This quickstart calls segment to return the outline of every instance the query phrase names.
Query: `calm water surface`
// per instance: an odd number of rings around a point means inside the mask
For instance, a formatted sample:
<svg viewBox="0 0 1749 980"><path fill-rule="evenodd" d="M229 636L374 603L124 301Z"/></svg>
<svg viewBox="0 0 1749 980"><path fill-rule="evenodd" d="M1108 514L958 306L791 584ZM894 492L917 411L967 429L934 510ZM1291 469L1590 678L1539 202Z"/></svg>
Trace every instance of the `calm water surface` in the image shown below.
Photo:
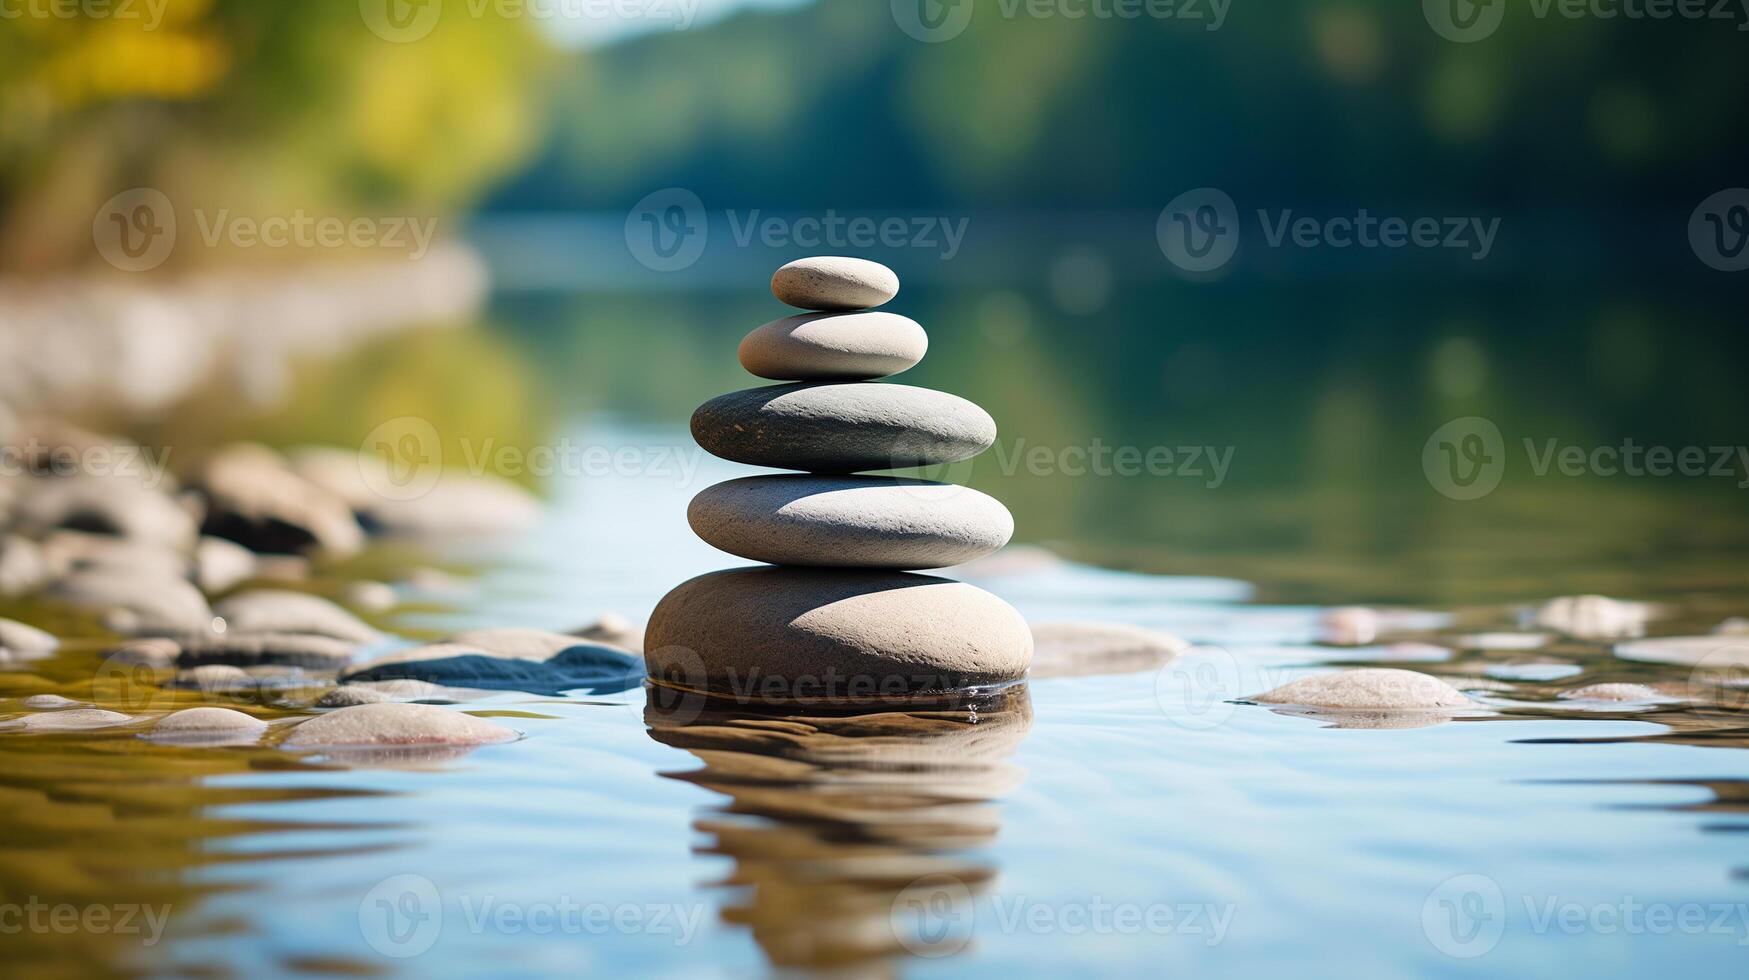
<svg viewBox="0 0 1749 980"><path fill-rule="evenodd" d="M465 704L526 732L525 739L455 758L355 767L263 749L189 749L152 745L131 736L0 736L0 801L8 812L0 869L8 893L77 904L136 902L170 907L164 941L145 947L137 936L8 935L9 959L60 972L525 976L596 971L662 976L719 976L819 970L854 975L1061 975L1096 962L1113 974L1259 976L1326 972L1375 977L1739 972L1749 952L1749 818L1749 729L1727 699L1696 710L1591 710L1551 700L1555 691L1590 681L1688 682L1687 669L1617 661L1602 645L1566 644L1536 652L1472 651L1411 664L1473 690L1476 711L1411 727L1304 717L1234 700L1329 663L1381 662L1405 650L1319 645L1323 608L1261 600L1256 587L1234 579L1148 575L1036 559L980 580L1035 621L1077 619L1156 626L1202 644L1162 671L1036 680L974 710L779 720L734 713L681 717L646 705L645 692L556 698L503 693ZM732 563L689 534L683 508L696 487L746 470L711 459L688 481L666 471L558 483L546 525L518 541L444 556L479 569L474 592L386 620L405 631L508 624L571 629L610 609L638 618L682 578ZM89 647L62 654L37 678L0 674L1 694L90 693L97 656ZM588 445L688 446L683 431L598 421L568 430ZM1672 605L1656 632L1704 632L1732 597L1714 592ZM1469 606L1423 620L1449 633L1514 625L1507 606Z"/></svg>

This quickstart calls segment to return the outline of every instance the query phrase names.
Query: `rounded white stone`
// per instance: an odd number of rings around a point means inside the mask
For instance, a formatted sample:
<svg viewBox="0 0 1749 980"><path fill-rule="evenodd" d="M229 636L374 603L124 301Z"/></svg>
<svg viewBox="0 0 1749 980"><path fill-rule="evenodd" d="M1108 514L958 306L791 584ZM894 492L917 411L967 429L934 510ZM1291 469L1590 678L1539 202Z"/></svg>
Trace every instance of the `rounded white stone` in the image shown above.
<svg viewBox="0 0 1749 980"><path fill-rule="evenodd" d="M737 352L742 367L756 376L776 380L811 381L838 380L868 380L896 374L918 364L928 349L927 333L914 320L892 313L874 312L812 313L789 316L764 324L746 335Z"/></svg>
<svg viewBox="0 0 1749 980"><path fill-rule="evenodd" d="M877 700L936 694L1021 679L1030 661L1033 643L1025 621L1007 603L973 585L907 572L765 566L725 570L696 577L675 588L655 607L645 632L649 675L670 685L751 702L792 703L822 700Z"/></svg>
<svg viewBox="0 0 1749 980"><path fill-rule="evenodd" d="M436 706L406 703L383 702L344 707L300 723L282 743L287 747L342 746L481 745L515 740L517 732L490 721Z"/></svg>
<svg viewBox="0 0 1749 980"><path fill-rule="evenodd" d="M778 301L806 310L850 310L877 307L891 300L899 291L898 277L886 266L864 259L836 256L815 256L792 261L779 268L771 279L771 290Z"/></svg>
<svg viewBox="0 0 1749 980"><path fill-rule="evenodd" d="M1007 543L1013 531L1013 519L1003 504L977 490L953 485L889 477L773 475L742 478L709 487L694 498L687 512L692 529L708 544L738 556L771 564L902 569L948 568L991 553Z"/></svg>
<svg viewBox="0 0 1749 980"><path fill-rule="evenodd" d="M1419 672L1388 668L1362 668L1305 677L1251 698L1256 702L1342 709L1419 709L1464 707L1472 704L1463 693L1440 679Z"/></svg>

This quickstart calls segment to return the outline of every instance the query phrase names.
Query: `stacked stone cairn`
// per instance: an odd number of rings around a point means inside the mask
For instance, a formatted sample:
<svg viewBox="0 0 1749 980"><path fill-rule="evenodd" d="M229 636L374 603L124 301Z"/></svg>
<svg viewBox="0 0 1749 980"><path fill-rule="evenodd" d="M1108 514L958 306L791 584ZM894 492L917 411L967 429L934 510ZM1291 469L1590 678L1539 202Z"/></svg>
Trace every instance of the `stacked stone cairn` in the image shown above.
<svg viewBox="0 0 1749 980"><path fill-rule="evenodd" d="M701 491L689 505L689 524L704 541L736 556L769 564L707 573L675 587L657 606L647 628L646 653L651 678L658 685L748 702L805 703L947 700L1021 679L1032 657L1032 637L1026 624L1011 606L973 585L915 572L958 565L1000 549L1012 535L1012 517L1000 502L969 487L865 472L951 465L986 451L996 440L996 424L980 406L945 392L877 380L917 365L927 349L927 337L916 321L876 308L896 296L900 284L891 270L870 260L813 256L780 267L770 283L776 299L804 311L755 328L740 344L739 361L751 374L783 383L733 392L705 402L692 417L691 433L703 449L730 461L802 472L736 478Z"/></svg>

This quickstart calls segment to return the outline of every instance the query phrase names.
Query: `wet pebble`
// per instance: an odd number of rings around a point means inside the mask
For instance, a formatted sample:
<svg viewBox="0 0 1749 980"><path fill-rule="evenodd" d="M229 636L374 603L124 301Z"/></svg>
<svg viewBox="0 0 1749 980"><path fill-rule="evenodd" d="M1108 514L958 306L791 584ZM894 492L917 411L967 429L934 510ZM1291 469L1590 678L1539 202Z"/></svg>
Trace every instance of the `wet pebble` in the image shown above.
<svg viewBox="0 0 1749 980"><path fill-rule="evenodd" d="M42 587L49 579L49 567L39 545L28 539L14 534L0 538L0 597L12 598L33 593Z"/></svg>
<svg viewBox="0 0 1749 980"><path fill-rule="evenodd" d="M1560 692L1557 696L1562 699L1613 702L1658 702L1676 700L1656 689L1643 684L1615 682L1589 685Z"/></svg>
<svg viewBox="0 0 1749 980"><path fill-rule="evenodd" d="M1749 667L1749 639L1724 635L1700 635L1663 637L1635 640L1615 645L1614 652L1617 657L1629 660L1717 668Z"/></svg>
<svg viewBox="0 0 1749 980"><path fill-rule="evenodd" d="M1171 660L1190 647L1188 642L1166 633L1127 624L1070 622L1040 623L1032 627L1034 650L1030 678L1126 673L1152 669Z"/></svg>
<svg viewBox="0 0 1749 980"><path fill-rule="evenodd" d="M1429 709L1467 707L1473 704L1464 694L1444 681L1423 673L1389 668L1362 668L1305 677L1251 698L1257 702L1341 709Z"/></svg>
<svg viewBox="0 0 1749 980"><path fill-rule="evenodd" d="M239 711L220 707L196 707L175 712L160 719L147 736L156 740L196 742L252 742L269 727L266 722Z"/></svg>
<svg viewBox="0 0 1749 980"><path fill-rule="evenodd" d="M616 613L609 612L604 614L591 624L571 631L570 635L583 639L615 646L633 653L642 653L644 646L644 631L643 627Z"/></svg>
<svg viewBox="0 0 1749 980"><path fill-rule="evenodd" d="M330 671L338 670L352 660L358 645L350 641L322 635L299 633L251 633L228 631L224 633L179 638L180 651L176 662L181 667L194 667L209 664L228 664L241 667L260 665L283 665Z"/></svg>
<svg viewBox="0 0 1749 980"><path fill-rule="evenodd" d="M369 612L382 612L394 608L399 602L398 594L392 586L382 582L367 580L351 582L344 588L344 599L349 606Z"/></svg>
<svg viewBox="0 0 1749 980"><path fill-rule="evenodd" d="M437 706L386 702L344 707L299 723L282 744L289 748L345 746L484 745L514 740L518 733L496 723Z"/></svg>
<svg viewBox="0 0 1749 980"><path fill-rule="evenodd" d="M106 665L139 665L155 668L168 668L174 666L182 648L176 641L161 637L150 637L133 640L107 650L102 655Z"/></svg>
<svg viewBox="0 0 1749 980"><path fill-rule="evenodd" d="M314 703L316 707L328 708L389 701L449 701L462 700L474 692L413 679L403 679L360 681L341 685L326 693Z"/></svg>
<svg viewBox="0 0 1749 980"><path fill-rule="evenodd" d="M1507 663L1489 664L1484 669L1484 675L1501 680L1543 683L1575 676L1583 672L1584 668L1577 664L1558 662L1532 662L1528 663Z"/></svg>
<svg viewBox="0 0 1749 980"><path fill-rule="evenodd" d="M213 613L205 598L193 584L181 578L145 575L109 568L94 568L74 572L52 584L47 593L53 599L101 614L105 627L122 634L196 632L211 629Z"/></svg>
<svg viewBox="0 0 1749 980"><path fill-rule="evenodd" d="M523 487L493 474L445 471L435 474L429 486L418 486L419 493L384 493L382 488L400 487L386 459L379 455L332 447L301 447L290 454L290 466L303 479L346 503L364 525L385 534L419 536L507 532L525 528L538 520L542 509L538 498Z"/></svg>
<svg viewBox="0 0 1749 980"><path fill-rule="evenodd" d="M50 710L75 707L79 706L79 702L54 694L37 694L23 699L22 704L27 708L34 710Z"/></svg>
<svg viewBox="0 0 1749 980"><path fill-rule="evenodd" d="M1536 625L1582 639L1610 639L1643 635L1646 623L1653 617L1654 607L1646 603L1618 600L1602 595L1590 594L1560 597L1549 601L1538 608L1533 617Z"/></svg>
<svg viewBox="0 0 1749 980"><path fill-rule="evenodd" d="M618 692L637 686L645 676L641 659L618 648L584 641L571 636L526 631L529 635L506 642L470 643L469 634L459 634L449 641L403 651L344 672L343 679L349 682L408 679L455 687L555 694L571 690L584 690L597 694Z"/></svg>
<svg viewBox="0 0 1749 980"><path fill-rule="evenodd" d="M14 509L14 525L31 536L42 537L55 528L71 528L99 532L185 551L193 545L197 532L197 521L177 500L161 490L127 477L70 476L35 479Z"/></svg>
<svg viewBox="0 0 1749 980"><path fill-rule="evenodd" d="M221 664L208 664L179 671L168 685L176 688L193 689L211 693L231 693L255 690L258 686L257 679L238 666Z"/></svg>
<svg viewBox="0 0 1749 980"><path fill-rule="evenodd" d="M292 554L312 550L340 558L356 553L363 545L364 533L347 504L335 495L298 475L280 454L264 446L246 443L229 445L209 458L196 480L210 502L204 533L230 539L256 552Z"/></svg>
<svg viewBox="0 0 1749 980"><path fill-rule="evenodd" d="M225 621L227 631L246 633L310 634L361 644L377 642L383 638L382 634L339 605L319 596L287 590L253 590L228 597L214 605L213 611Z"/></svg>
<svg viewBox="0 0 1749 980"><path fill-rule="evenodd" d="M197 544L194 556L194 578L200 589L209 595L224 593L255 576L258 562L255 554L245 547L227 539L205 536Z"/></svg>
<svg viewBox="0 0 1749 980"><path fill-rule="evenodd" d="M114 727L131 723L133 719L128 715L108 710L92 708L75 708L64 710L49 711L28 715L0 724L0 728L33 732L64 732L94 730Z"/></svg>
<svg viewBox="0 0 1749 980"><path fill-rule="evenodd" d="M8 619L0 619L0 648L21 656L31 658L47 656L55 651L59 645L59 640L52 634L24 623Z"/></svg>

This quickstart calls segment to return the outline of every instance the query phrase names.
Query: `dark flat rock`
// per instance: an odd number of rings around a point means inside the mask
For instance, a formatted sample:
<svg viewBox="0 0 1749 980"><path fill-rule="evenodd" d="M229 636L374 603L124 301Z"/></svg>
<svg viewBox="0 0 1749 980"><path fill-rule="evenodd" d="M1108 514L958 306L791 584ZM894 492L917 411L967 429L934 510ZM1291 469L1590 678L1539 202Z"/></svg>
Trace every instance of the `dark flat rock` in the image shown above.
<svg viewBox="0 0 1749 980"><path fill-rule="evenodd" d="M776 385L727 393L705 403L692 415L691 432L700 446L718 457L753 465L827 473L844 473L953 463L979 454L994 444L998 429L988 413L970 401L945 392L893 383L862 382Z"/></svg>

